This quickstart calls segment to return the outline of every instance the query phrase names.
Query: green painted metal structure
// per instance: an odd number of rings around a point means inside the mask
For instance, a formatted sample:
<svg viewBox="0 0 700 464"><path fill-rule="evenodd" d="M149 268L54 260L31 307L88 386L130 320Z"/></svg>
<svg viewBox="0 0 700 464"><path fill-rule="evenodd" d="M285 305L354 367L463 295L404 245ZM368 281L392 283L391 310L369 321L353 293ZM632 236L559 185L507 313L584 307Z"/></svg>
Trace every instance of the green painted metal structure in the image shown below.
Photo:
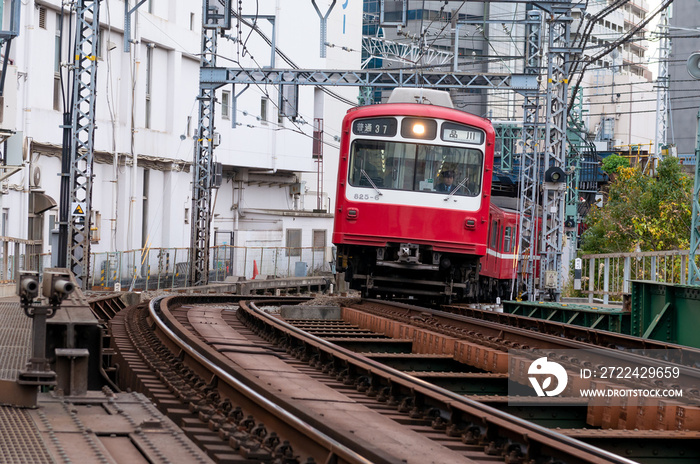
<svg viewBox="0 0 700 464"><path fill-rule="evenodd" d="M628 310L586 305L543 302L503 301L504 312L513 314L624 334L662 342L700 348L700 286L682 285L648 281L631 281L631 304Z"/></svg>
<svg viewBox="0 0 700 464"><path fill-rule="evenodd" d="M643 281L632 281L631 335L671 343L700 348L700 293L700 286L678 285L664 283Z"/></svg>
<svg viewBox="0 0 700 464"><path fill-rule="evenodd" d="M504 312L534 318L586 327L593 329L604 330L619 333L629 333L630 327L630 312L617 309L603 308L592 306L544 302L516 301L505 301L503 304Z"/></svg>

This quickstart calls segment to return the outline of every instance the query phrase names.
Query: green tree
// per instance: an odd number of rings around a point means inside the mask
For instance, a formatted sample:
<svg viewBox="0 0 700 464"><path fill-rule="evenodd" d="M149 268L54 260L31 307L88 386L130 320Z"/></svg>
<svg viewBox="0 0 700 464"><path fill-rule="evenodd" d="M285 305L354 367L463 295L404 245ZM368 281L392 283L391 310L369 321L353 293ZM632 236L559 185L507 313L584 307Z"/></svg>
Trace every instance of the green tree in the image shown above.
<svg viewBox="0 0 700 464"><path fill-rule="evenodd" d="M619 168L626 168L630 167L630 163L628 159L624 157L618 155L612 154L603 159L601 168L603 172L609 175L613 175L616 174Z"/></svg>
<svg viewBox="0 0 700 464"><path fill-rule="evenodd" d="M641 251L656 251L688 248L689 244L692 209L691 203L693 184L692 179L684 174L676 158L668 157L660 162L655 177L646 176L639 169L621 166L616 169L616 175L609 185L607 200L602 208L594 208L586 219L587 229L582 238L582 252L587 253L609 253L634 251L638 246Z"/></svg>

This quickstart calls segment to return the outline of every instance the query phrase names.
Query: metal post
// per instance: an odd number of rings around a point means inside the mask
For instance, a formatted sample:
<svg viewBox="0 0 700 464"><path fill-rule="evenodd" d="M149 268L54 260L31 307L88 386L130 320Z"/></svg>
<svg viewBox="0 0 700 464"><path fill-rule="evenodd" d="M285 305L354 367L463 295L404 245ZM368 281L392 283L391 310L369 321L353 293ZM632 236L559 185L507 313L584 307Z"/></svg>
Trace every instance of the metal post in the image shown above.
<svg viewBox="0 0 700 464"><path fill-rule="evenodd" d="M686 282L686 267L687 263L686 256L682 254L680 257L680 284L685 286Z"/></svg>
<svg viewBox="0 0 700 464"><path fill-rule="evenodd" d="M603 291L604 289L603 301L604 305L609 303L609 278L610 262L610 258L606 257L604 261L604 286Z"/></svg>
<svg viewBox="0 0 700 464"><path fill-rule="evenodd" d="M175 248L174 251L174 255L173 262L174 266L172 275L171 284L171 288L175 288L175 279L177 272L177 248Z"/></svg>
<svg viewBox="0 0 700 464"><path fill-rule="evenodd" d="M333 0L327 11L324 16L320 11L315 0L312 0L312 4L318 15L320 19L320 57L325 59L326 55L326 50L327 24L327 20L337 0Z"/></svg>
<svg viewBox="0 0 700 464"><path fill-rule="evenodd" d="M589 267L589 293L588 300L589 304L592 304L593 302L594 280L595 276L595 258L590 258Z"/></svg>
<svg viewBox="0 0 700 464"><path fill-rule="evenodd" d="M659 58L657 80L656 86L657 90L656 116L655 149L654 157L657 162L661 159L661 153L662 147L666 145L668 124L668 96L669 77L668 68L668 61L670 53L670 43L667 11L661 11L659 22L657 26L659 39ZM652 166L656 169L656 163Z"/></svg>
<svg viewBox="0 0 700 464"><path fill-rule="evenodd" d="M100 0L81 0L76 7L76 15L77 21L74 54L72 126L70 181L71 189L70 195L71 213L70 219L68 256L69 266L82 289L87 289L90 264L90 236L94 143L96 90L99 20L99 12Z"/></svg>
<svg viewBox="0 0 700 464"><path fill-rule="evenodd" d="M538 182L538 174L539 162L538 158L539 148L538 144L539 128L540 96L539 88L532 91L523 93L524 99L523 127L522 131L523 151L520 163L520 189L519 208L520 214L518 228L518 263L517 282L515 290L518 299L523 291L531 302L537 298L535 287L535 246L537 239L537 211L539 187ZM540 74L541 50L541 11L528 11L528 17L533 22L527 26L526 73L533 75Z"/></svg>
<svg viewBox="0 0 700 464"><path fill-rule="evenodd" d="M20 244L19 242L15 242L14 246L13 269L11 277L12 277L12 280L17 280L20 265L19 260L20 262Z"/></svg>
<svg viewBox="0 0 700 464"><path fill-rule="evenodd" d="M631 258L628 256L624 258L623 282L623 293L627 294L629 292L630 270Z"/></svg>
<svg viewBox="0 0 700 464"><path fill-rule="evenodd" d="M688 265L689 273L688 284L693 285L700 285L700 271L697 266L696 259L700 245L700 162L697 161L700 160L700 109L697 114L697 127L696 140L695 157L696 161L695 166L695 173L693 193L692 218L690 246L689 259Z"/></svg>
<svg viewBox="0 0 700 464"><path fill-rule="evenodd" d="M548 26L547 100L545 132L545 151L544 170L552 166L566 170L566 135L568 84L571 63L570 58L570 49L571 3L552 6L553 17ZM540 272L543 277L547 271L556 271L557 279L555 288L546 288L545 279L540 278L540 289L551 293L555 300L559 299L563 285L562 266L562 254L566 197L566 183L557 184L545 182L542 205L542 238L540 250Z"/></svg>
<svg viewBox="0 0 700 464"><path fill-rule="evenodd" d="M193 286L204 285L208 284L209 252L211 213L211 183L213 166L215 103L215 89L219 86L200 83L198 100L199 104L199 120L195 148L193 173L192 212L192 222L190 248L191 252L191 270L189 274L189 285ZM204 70L216 67L218 29L202 28L200 66Z"/></svg>

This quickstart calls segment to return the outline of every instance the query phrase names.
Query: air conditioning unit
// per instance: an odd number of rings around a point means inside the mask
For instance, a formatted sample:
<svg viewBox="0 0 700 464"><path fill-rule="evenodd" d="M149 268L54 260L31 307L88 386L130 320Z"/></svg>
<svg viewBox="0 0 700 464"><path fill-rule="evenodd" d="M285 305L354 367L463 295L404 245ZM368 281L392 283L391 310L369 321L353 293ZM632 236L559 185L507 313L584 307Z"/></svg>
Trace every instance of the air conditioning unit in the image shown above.
<svg viewBox="0 0 700 464"><path fill-rule="evenodd" d="M30 187L33 188L40 188L41 186L41 170L39 166L34 166L32 169L30 180Z"/></svg>

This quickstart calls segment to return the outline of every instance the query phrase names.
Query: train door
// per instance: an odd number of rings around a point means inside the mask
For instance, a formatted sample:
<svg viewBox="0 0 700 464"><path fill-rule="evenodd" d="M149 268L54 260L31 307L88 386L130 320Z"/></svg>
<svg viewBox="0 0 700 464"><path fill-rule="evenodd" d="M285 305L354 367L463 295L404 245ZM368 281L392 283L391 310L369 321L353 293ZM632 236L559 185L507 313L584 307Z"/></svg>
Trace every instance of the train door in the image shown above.
<svg viewBox="0 0 700 464"><path fill-rule="evenodd" d="M500 238L500 231L501 223L500 219L492 217L491 222L490 234L489 243L489 247L488 247L490 251L487 256L487 268L493 272L497 272L498 266L498 257Z"/></svg>
<svg viewBox="0 0 700 464"><path fill-rule="evenodd" d="M507 220L503 229L503 241L501 265L499 271L499 278L504 279L510 278L513 259L514 236L513 236L514 226Z"/></svg>

